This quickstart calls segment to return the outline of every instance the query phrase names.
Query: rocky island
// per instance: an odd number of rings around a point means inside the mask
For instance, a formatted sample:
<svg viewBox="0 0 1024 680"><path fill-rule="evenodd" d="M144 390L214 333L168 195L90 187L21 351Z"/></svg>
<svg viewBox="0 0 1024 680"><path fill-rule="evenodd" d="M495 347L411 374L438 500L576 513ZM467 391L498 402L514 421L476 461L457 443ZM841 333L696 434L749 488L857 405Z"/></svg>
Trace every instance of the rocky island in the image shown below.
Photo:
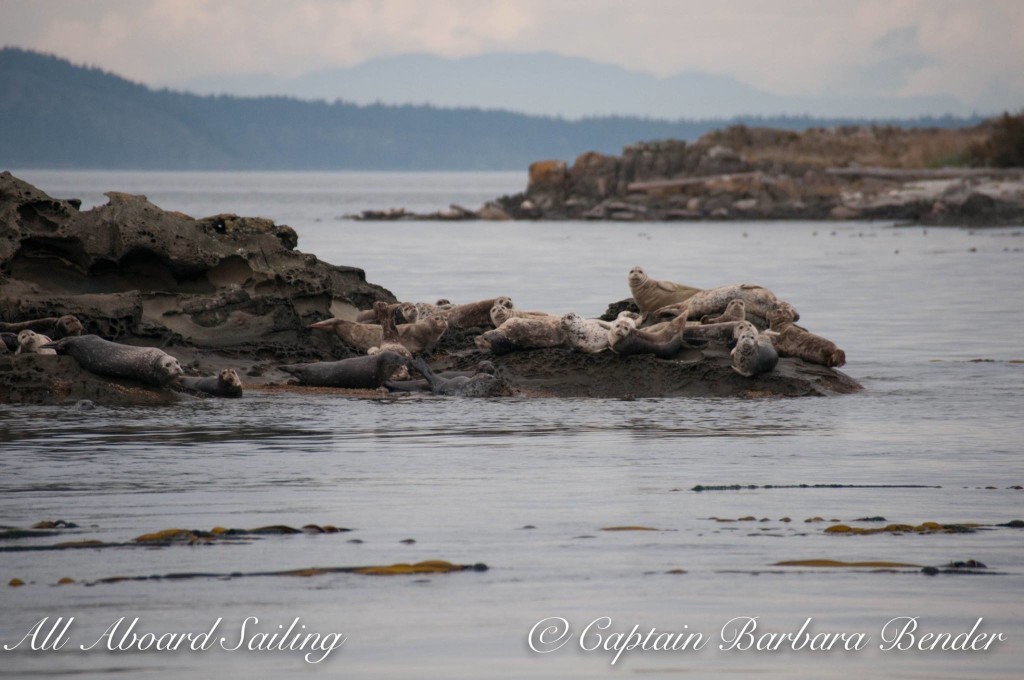
<svg viewBox="0 0 1024 680"><path fill-rule="evenodd" d="M215 376L226 368L235 371L247 389L283 389L292 377L281 366L306 362L332 362L365 355L366 348L324 328L373 316L372 308L401 308L392 292L368 282L359 268L332 265L297 250L298 238L293 229L265 219L224 214L200 219L160 209L141 196L110 192L108 204L81 212L78 200L54 198L5 171L0 174L0 329L10 341L19 329L46 329L57 341L65 334L101 338L127 348L157 348L177 361L175 371L195 376ZM644 353L625 357L610 351L590 354L574 350L565 342L525 351L498 351L479 341L483 333L495 334L490 300L460 305L437 305L446 330L421 351L435 370L464 370L489 359L510 392L544 396L646 397L659 396L788 396L847 393L861 389L857 383L834 368L783 355L773 370L748 377L733 371L728 346L690 350L684 361ZM161 384L87 370L57 342L47 345L64 354L15 352L0 343L0 403L73 403L81 399L109 405L165 404L184 398L177 382ZM610 319L635 306L630 298L610 309ZM77 319L72 330L63 322L66 316Z"/></svg>
<svg viewBox="0 0 1024 680"><path fill-rule="evenodd" d="M934 225L991 226L1024 223L1024 114L1000 118L966 129L910 129L872 125L811 129L802 133L740 125L709 133L693 143L675 140L647 142L627 146L619 157L587 152L570 164L562 160L542 160L531 164L526 191L493 200L476 211L457 206L425 216L400 209L362 212L359 219L468 219L662 221L709 220L883 220Z"/></svg>

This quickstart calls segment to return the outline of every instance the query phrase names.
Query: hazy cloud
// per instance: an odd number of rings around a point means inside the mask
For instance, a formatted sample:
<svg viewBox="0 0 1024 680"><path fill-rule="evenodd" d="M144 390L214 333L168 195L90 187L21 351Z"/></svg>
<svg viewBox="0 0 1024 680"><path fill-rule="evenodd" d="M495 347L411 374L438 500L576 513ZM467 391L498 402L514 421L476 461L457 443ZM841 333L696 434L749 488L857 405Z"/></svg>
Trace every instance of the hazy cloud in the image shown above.
<svg viewBox="0 0 1024 680"><path fill-rule="evenodd" d="M1024 103L1024 3L1017 0L847 0L839 3L816 0L735 0L720 3L672 0L515 0L291 0L287 2L267 0L0 0L0 43L44 50L152 84L180 84L198 76L264 73L291 77L315 69L349 66L374 57L420 52L455 57L500 51L552 51L664 75L692 69L731 76L756 87L780 94L813 96L827 94L951 95L976 106L1020 108Z"/></svg>

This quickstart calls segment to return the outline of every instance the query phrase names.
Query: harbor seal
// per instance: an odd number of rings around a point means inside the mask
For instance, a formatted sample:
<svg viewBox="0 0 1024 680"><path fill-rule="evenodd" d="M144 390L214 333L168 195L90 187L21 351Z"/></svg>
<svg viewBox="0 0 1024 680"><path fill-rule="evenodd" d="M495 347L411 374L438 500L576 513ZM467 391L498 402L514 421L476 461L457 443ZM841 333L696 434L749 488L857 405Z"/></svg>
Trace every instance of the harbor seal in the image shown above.
<svg viewBox="0 0 1024 680"><path fill-rule="evenodd" d="M504 354L513 351L557 347L565 344L566 339L558 318L553 316L549 318L511 318L496 329L486 332L475 338L475 344L481 349L487 349L496 354Z"/></svg>
<svg viewBox="0 0 1024 680"><path fill-rule="evenodd" d="M652 337L636 328L634 323L627 319L618 319L608 333L609 345L612 351L621 356L629 356L637 354L652 354L661 359L679 358L689 362L701 359L703 355L698 348L708 344L705 340L688 338L684 330L664 340Z"/></svg>
<svg viewBox="0 0 1024 680"><path fill-rule="evenodd" d="M419 379L417 380L391 380L385 383L385 387L391 391L400 392L431 392L431 387L426 379ZM443 371L437 374L442 378L449 379L459 377L465 377L470 378L480 373L484 373L497 376L497 370L492 362L485 360L481 360L472 370L466 371Z"/></svg>
<svg viewBox="0 0 1024 680"><path fill-rule="evenodd" d="M631 268L627 278L632 295L641 313L651 312L665 306L686 301L701 290L696 288L668 281L652 280L641 266Z"/></svg>
<svg viewBox="0 0 1024 680"><path fill-rule="evenodd" d="M584 318L574 313L570 313L561 317L560 325L568 343L572 348L584 353L598 353L609 349L609 337L608 333L612 326L611 322Z"/></svg>
<svg viewBox="0 0 1024 680"><path fill-rule="evenodd" d="M98 375L133 380L156 386L163 386L174 380L184 373L176 358L157 348L129 346L105 340L94 334L68 337L49 343L43 347L55 349L58 354L72 356L82 368Z"/></svg>
<svg viewBox="0 0 1024 680"><path fill-rule="evenodd" d="M394 318L400 311L400 305L390 305L379 301L374 303L373 310L376 316L376 322L381 326L382 332L381 344L377 347L370 348L367 353L372 355L388 351L398 353L410 361L413 357L412 352L401 342Z"/></svg>
<svg viewBox="0 0 1024 680"><path fill-rule="evenodd" d="M380 303L385 305L393 312L396 324L413 323L419 319L419 310L416 304L407 302L403 302L394 304ZM358 323L370 324L379 323L375 303L371 309L360 311L355 320Z"/></svg>
<svg viewBox="0 0 1024 680"><path fill-rule="evenodd" d="M759 333L755 326L748 321L737 322L734 332L736 340L736 345L731 352L733 370L746 377L750 377L771 371L776 366L779 356L769 336L763 333Z"/></svg>
<svg viewBox="0 0 1024 680"><path fill-rule="evenodd" d="M178 379L178 384L186 388L219 397L237 398L242 397L243 393L242 383L236 371L230 368L226 368L221 370L216 377L193 377L183 376Z"/></svg>
<svg viewBox="0 0 1024 680"><path fill-rule="evenodd" d="M18 344L18 348L14 354L27 354L56 355L57 353L53 348L44 348L44 346L52 342L51 338L27 329L19 332L17 336Z"/></svg>
<svg viewBox="0 0 1024 680"><path fill-rule="evenodd" d="M459 376L448 379L440 377L432 371L423 359L418 357L413 362L413 367L422 374L430 386L431 391L435 394L449 396L472 397L490 397L511 393L504 381L494 375L487 373L477 373L471 377Z"/></svg>
<svg viewBox="0 0 1024 680"><path fill-rule="evenodd" d="M546 318L554 316L545 312L525 311L516 308L510 297L503 296L495 299L495 302L490 311L490 319L495 328L499 327L506 321L511 318Z"/></svg>
<svg viewBox="0 0 1024 680"><path fill-rule="evenodd" d="M700 323L704 325L731 322L746 321L746 307L744 299L733 299L728 304L724 312L715 318L710 315L705 315L700 319Z"/></svg>
<svg viewBox="0 0 1024 680"><path fill-rule="evenodd" d="M773 344L780 356L799 358L810 363L818 364L831 368L844 366L846 362L845 352L828 339L810 332L796 325L790 311L783 307L768 312L771 331L775 333L772 337Z"/></svg>
<svg viewBox="0 0 1024 680"><path fill-rule="evenodd" d="M447 321L450 328L461 330L477 327L491 327L490 311L496 300L493 298L460 305L456 305L444 312L444 317Z"/></svg>
<svg viewBox="0 0 1024 680"><path fill-rule="evenodd" d="M335 333L344 343L356 349L364 352L381 344L383 333L382 329L379 325L360 323L336 317L313 323L308 326L309 329L328 330Z"/></svg>
<svg viewBox="0 0 1024 680"><path fill-rule="evenodd" d="M746 320L750 321L762 328L768 328L767 317L769 311L778 307L783 308L792 313L794 322L799 319L799 315L793 307L780 299L771 290L756 284L734 284L705 290L697 293L688 300L688 319L700 319L707 315L721 314L732 300L739 299L744 301Z"/></svg>
<svg viewBox="0 0 1024 680"><path fill-rule="evenodd" d="M37 333L48 336L54 340L60 339L64 337L81 335L84 329L80 320L72 315L65 315L60 317L49 317L21 322L0 322L0 332L19 333L24 330L31 330Z"/></svg>
<svg viewBox="0 0 1024 680"><path fill-rule="evenodd" d="M357 389L376 389L382 386L407 364L407 359L395 352L384 352L371 356L358 357L331 362L320 362L280 366L280 370L295 376L301 385Z"/></svg>
<svg viewBox="0 0 1024 680"><path fill-rule="evenodd" d="M11 353L16 353L19 347L16 333L2 332L0 335L0 345L3 345L4 349L0 349L0 353L4 353L4 350Z"/></svg>

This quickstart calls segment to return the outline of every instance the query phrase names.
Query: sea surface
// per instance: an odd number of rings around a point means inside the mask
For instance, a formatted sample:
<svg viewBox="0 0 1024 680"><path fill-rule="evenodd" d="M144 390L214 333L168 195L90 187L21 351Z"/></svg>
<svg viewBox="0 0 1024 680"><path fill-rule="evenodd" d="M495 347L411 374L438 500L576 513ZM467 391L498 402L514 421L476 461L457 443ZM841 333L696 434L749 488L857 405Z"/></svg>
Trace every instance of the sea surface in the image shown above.
<svg viewBox="0 0 1024 680"><path fill-rule="evenodd" d="M102 205L105 191L141 192L160 207L199 216L228 212L272 218L297 229L300 249L333 263L358 266L403 300L460 302L509 294L521 308L597 315L628 294L627 270L642 264L652 276L703 287L743 282L764 284L801 311L801 324L846 349L848 373L866 387L854 396L792 399L418 399L381 402L320 395L249 393L241 400L207 400L163 408L0 407L0 525L27 527L40 520L68 520L81 527L52 538L0 541L0 548L79 540L122 542L160 529L332 524L353 532L262 537L212 545L0 553L0 677L443 678L765 677L1019 678L1024 661L1024 529L993 526L1024 518L1024 227L977 230L900 227L885 223L371 223L342 218L366 208L442 209L453 203L469 207L525 187L525 174L14 172L52 195ZM431 561L489 565L489 570L425 576L227 576L242 573ZM206 633L220 619L207 651L108 651L137 617L132 634ZM939 566L974 559L988 566L975 575L924 574L918 569L778 567L780 561L809 559ZM984 525L969 533L833 535L823 529L839 522L863 527L930 522ZM2 650L24 638L46 616L40 642L57 617L74 618L61 651ZM298 631L346 636L329 655L277 649L270 633L294 643ZM798 633L806 620L818 646L842 632L856 649L816 649ZM660 632L694 635L684 650L650 650ZM183 573L208 577L93 584L102 578ZM989 649L941 651L928 645L958 640ZM756 489L693 491L696 486L757 485ZM603 531L610 527L645 527L656 531Z"/></svg>

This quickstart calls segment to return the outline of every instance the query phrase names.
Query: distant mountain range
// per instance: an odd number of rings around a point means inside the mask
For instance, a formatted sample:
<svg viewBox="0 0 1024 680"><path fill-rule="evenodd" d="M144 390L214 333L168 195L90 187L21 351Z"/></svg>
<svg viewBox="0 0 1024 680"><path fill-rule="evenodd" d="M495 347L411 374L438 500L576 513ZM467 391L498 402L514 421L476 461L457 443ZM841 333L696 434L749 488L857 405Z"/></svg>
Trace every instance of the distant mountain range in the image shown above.
<svg viewBox="0 0 1024 680"><path fill-rule="evenodd" d="M670 138L692 140L707 131L736 123L794 129L862 122L848 118L756 117L673 121L621 116L586 118L576 121L502 111L417 105L360 105L343 101L309 101L285 97L206 96L149 88L94 68L79 67L59 57L13 48L0 48L0 168L179 169L307 170L320 169L397 170L470 170L525 169L532 161L549 158L571 160L587 150L618 154L623 146L637 141ZM895 124L953 127L978 123L979 118L940 118L889 121ZM495 72L491 78L508 83L511 75Z"/></svg>
<svg viewBox="0 0 1024 680"><path fill-rule="evenodd" d="M563 116L575 119L598 115L651 117L672 120L745 116L807 115L825 117L901 118L928 115L970 115L972 109L951 96L909 97L858 97L841 94L820 98L783 96L762 91L729 77L690 71L662 78L612 65L551 53L493 53L454 60L420 53L372 59L349 68L319 70L289 79L265 75L196 78L179 84L199 94L229 94L239 96L283 95L304 99L343 100L355 103L430 104L446 107L477 107L506 110L535 115Z"/></svg>

